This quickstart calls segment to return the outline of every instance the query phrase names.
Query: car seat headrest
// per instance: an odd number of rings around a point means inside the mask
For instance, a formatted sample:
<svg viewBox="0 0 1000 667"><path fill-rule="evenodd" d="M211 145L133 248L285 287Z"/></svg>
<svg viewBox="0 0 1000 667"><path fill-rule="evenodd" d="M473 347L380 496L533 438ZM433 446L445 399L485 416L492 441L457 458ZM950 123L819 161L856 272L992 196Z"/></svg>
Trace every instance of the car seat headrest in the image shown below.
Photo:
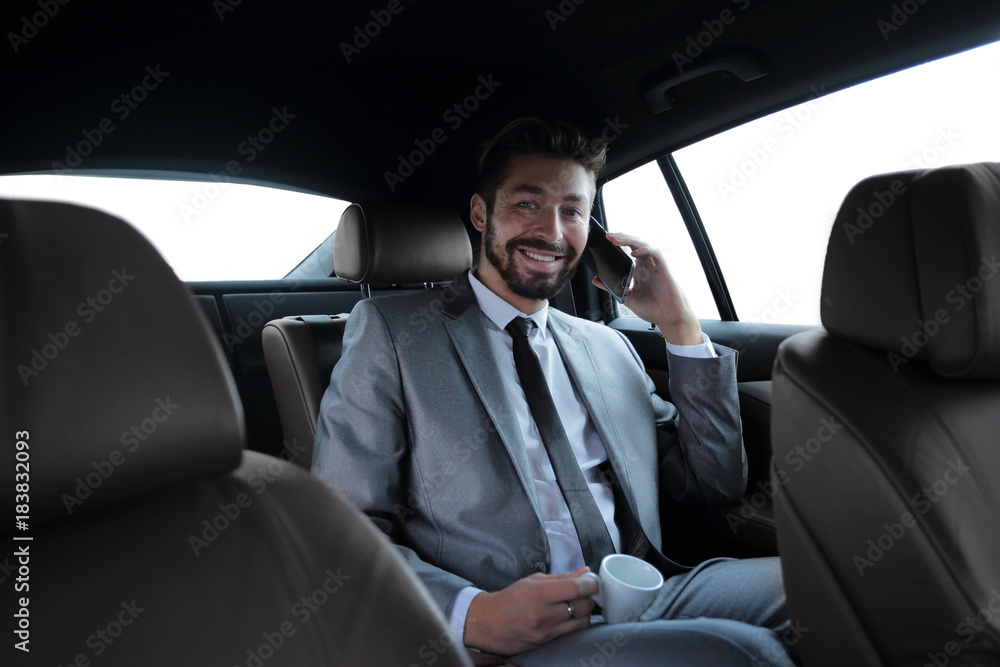
<svg viewBox="0 0 1000 667"><path fill-rule="evenodd" d="M983 163L880 175L866 179L852 189L841 206L830 237L822 285L821 315L824 326L833 334L887 352L887 361L897 370L912 359L926 360L929 369L942 377L996 379L1000 377L1000 163Z"/></svg>
<svg viewBox="0 0 1000 667"><path fill-rule="evenodd" d="M242 409L227 365L207 322L185 286L142 234L118 218L95 210L63 203L0 200L0 313L3 323L3 355L10 365L2 383L3 429L24 439L30 455L31 516L34 523L58 520L129 501L205 476L233 469L239 464L245 437Z"/></svg>
<svg viewBox="0 0 1000 667"><path fill-rule="evenodd" d="M345 210L337 227L334 245L334 268L340 278L356 283L385 285L439 282L448 281L472 265L472 250L467 231L458 215L448 209L389 203L354 203Z"/></svg>

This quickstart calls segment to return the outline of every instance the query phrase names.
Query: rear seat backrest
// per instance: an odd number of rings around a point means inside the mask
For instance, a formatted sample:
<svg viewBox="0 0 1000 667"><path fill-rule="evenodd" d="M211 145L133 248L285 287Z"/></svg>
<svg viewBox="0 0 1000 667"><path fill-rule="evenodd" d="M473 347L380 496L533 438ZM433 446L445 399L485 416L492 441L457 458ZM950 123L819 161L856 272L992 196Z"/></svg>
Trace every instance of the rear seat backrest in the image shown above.
<svg viewBox="0 0 1000 667"><path fill-rule="evenodd" d="M457 214L446 209L387 203L354 203L342 215L334 240L334 267L339 278L360 284L367 297L372 285L445 283L472 266L472 247L465 226ZM281 421L286 451L295 453L291 460L305 467L310 467L320 402L329 382L331 371L341 355L342 338L348 315L312 316L289 317L267 323L262 334L265 360L270 374Z"/></svg>
<svg viewBox="0 0 1000 667"><path fill-rule="evenodd" d="M314 438L320 401L328 385L333 368L341 354L342 339L348 316L344 313L335 316L323 315L292 316L268 322L262 332L263 349L274 392L283 432L283 451L290 454L289 459L307 468L311 465Z"/></svg>

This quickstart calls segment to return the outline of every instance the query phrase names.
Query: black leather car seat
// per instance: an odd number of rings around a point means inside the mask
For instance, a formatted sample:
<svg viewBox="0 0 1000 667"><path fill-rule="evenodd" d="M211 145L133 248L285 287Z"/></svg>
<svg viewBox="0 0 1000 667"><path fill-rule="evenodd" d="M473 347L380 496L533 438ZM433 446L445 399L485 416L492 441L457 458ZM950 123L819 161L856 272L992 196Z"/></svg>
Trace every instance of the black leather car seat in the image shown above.
<svg viewBox="0 0 1000 667"><path fill-rule="evenodd" d="M470 665L429 595L370 521L307 471L266 455L243 451L245 435L241 404L217 341L186 288L147 241L123 221L95 210L59 203L0 200L0 311L5 374L0 386L2 406L5 563L24 568L25 588L4 596L7 627L22 625L33 664L170 665L407 665L433 658L435 664ZM25 489L26 516L15 524L15 493ZM22 451L27 477L15 479L15 450Z"/></svg>
<svg viewBox="0 0 1000 667"><path fill-rule="evenodd" d="M360 285L368 297L372 285L435 283L449 281L472 265L472 250L467 231L458 215L445 209L410 205L379 203L354 203L342 214L334 239L334 266L338 277ZM332 370L341 353L342 338L347 316L342 314L335 316L294 316L268 322L262 333L264 354L278 406L284 441L300 443L301 452L295 462L308 468L311 464L320 401L329 383Z"/></svg>
<svg viewBox="0 0 1000 667"><path fill-rule="evenodd" d="M783 341L774 366L772 420L776 520L791 615L806 628L800 648L806 666L1000 665L1000 165L991 163L887 174L863 180L846 196L830 236L822 287L822 321L826 330L799 334Z"/></svg>
<svg viewBox="0 0 1000 667"><path fill-rule="evenodd" d="M283 441L295 444L295 456L289 459L308 470L311 465L320 402L330 380L331 373L342 352L342 342L348 314L342 313L337 315L316 315L290 316L268 322L262 330L263 351L281 423Z"/></svg>

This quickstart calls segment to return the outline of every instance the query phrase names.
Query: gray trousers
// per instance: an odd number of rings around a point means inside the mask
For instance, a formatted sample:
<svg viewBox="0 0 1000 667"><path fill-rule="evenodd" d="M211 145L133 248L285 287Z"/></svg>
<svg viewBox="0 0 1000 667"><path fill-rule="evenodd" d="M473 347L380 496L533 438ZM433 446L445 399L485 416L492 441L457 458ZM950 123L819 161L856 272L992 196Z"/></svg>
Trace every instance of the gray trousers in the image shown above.
<svg viewBox="0 0 1000 667"><path fill-rule="evenodd" d="M595 615L591 627L559 638L541 647L510 658L509 663L529 667L548 665L563 665L575 667L624 667L661 665L673 667L701 666L792 667L788 651L808 629L790 622L786 609L779 558L758 558L745 560L715 559L706 561L690 571L667 579L656 600L637 622L609 625Z"/></svg>

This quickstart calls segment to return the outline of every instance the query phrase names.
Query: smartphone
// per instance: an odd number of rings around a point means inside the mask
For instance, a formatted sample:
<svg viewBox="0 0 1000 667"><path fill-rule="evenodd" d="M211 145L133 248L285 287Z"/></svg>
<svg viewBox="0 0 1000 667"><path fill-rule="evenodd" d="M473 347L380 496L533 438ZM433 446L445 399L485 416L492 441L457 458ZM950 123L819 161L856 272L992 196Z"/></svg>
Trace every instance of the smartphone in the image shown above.
<svg viewBox="0 0 1000 667"><path fill-rule="evenodd" d="M635 263L632 257L622 248L613 244L606 236L606 231L596 218L591 217L588 240L581 259L598 278L619 303L623 303L632 285Z"/></svg>

